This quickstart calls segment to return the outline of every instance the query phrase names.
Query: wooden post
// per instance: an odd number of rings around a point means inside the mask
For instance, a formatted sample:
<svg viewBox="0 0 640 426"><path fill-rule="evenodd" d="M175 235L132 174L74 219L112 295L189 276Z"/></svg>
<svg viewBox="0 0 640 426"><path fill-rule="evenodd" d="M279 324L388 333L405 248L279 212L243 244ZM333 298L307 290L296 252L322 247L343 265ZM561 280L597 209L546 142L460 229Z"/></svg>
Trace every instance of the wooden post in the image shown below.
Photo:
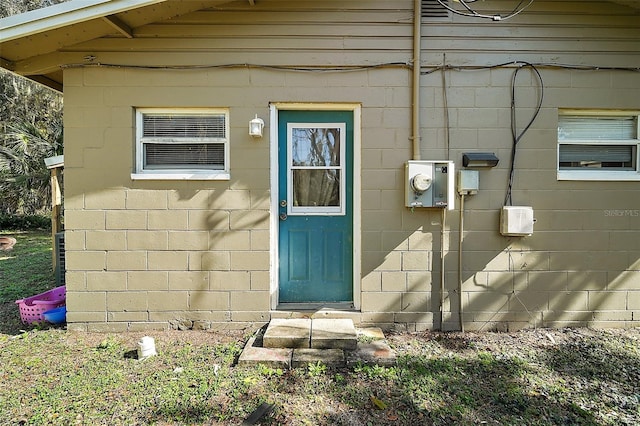
<svg viewBox="0 0 640 426"><path fill-rule="evenodd" d="M61 212L62 198L59 180L58 176L59 176L58 170L62 168L54 167L51 170L52 211L51 216L52 242L52 264L55 271L57 264L57 260L58 256L55 238L56 234L62 229L61 217Z"/></svg>

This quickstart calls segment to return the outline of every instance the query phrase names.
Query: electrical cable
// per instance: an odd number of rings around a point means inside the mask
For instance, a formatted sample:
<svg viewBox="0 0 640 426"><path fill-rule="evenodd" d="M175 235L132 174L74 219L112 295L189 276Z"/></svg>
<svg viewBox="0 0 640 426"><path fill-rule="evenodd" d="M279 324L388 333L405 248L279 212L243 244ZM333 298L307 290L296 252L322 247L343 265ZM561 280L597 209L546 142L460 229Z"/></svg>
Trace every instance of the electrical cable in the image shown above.
<svg viewBox="0 0 640 426"><path fill-rule="evenodd" d="M60 69L81 68L92 68L90 67L155 70L193 70L226 69L242 68L249 69L263 69L280 71L303 72L353 72L385 68L403 68L412 69L413 65L403 62L392 62L367 65L352 65L327 67L321 66L283 65L273 65L242 63L221 64L199 65L184 65L174 66L160 65L156 66L152 65L139 65L119 64L96 62L89 62L85 63L80 63L64 64L60 65Z"/></svg>
<svg viewBox="0 0 640 426"><path fill-rule="evenodd" d="M542 107L544 95L544 82L540 73L536 67L532 64L527 62L521 62L521 66L514 71L511 82L511 122L512 144L510 160L510 168L506 194L504 202L504 206L512 205L512 191L515 168L515 161L517 150L517 145L532 125L537 117ZM529 68L533 70L539 82L540 91L535 111L530 120L519 134L517 130L516 109L516 81L518 73L524 68Z"/></svg>
<svg viewBox="0 0 640 426"><path fill-rule="evenodd" d="M448 101L446 71L445 65L446 67L446 54L443 53L443 67L441 71L443 98L444 127L444 131L445 133L444 137L446 153L446 158L450 158L450 118Z"/></svg>
<svg viewBox="0 0 640 426"><path fill-rule="evenodd" d="M526 0L521 0L511 12L506 15L496 14L483 14L478 12L467 4L473 2L468 0L456 0L468 11L466 12L458 10L448 5L446 0L436 0L441 6L455 14L462 16L469 17L488 19L495 21L503 21L511 18L521 13L525 10L532 4L534 0L530 0L525 4L524 4Z"/></svg>
<svg viewBox="0 0 640 426"><path fill-rule="evenodd" d="M63 69L100 67L109 68L134 69L161 70L186 70L229 69L237 68L300 72L354 72L387 68L394 68L413 69L413 64L409 62L392 62L367 65L356 65L332 66L274 65L243 63L192 65L169 66L165 65L137 65L95 62L93 58L90 62L80 63L61 64L59 68ZM439 65L431 67L425 66L421 67L421 75L428 75L443 70L466 71L473 71L488 70L506 67L522 66L523 61L510 61L492 65L472 66ZM530 63L538 68L561 69L584 71L619 71L640 72L640 67L612 67L592 65L582 65L547 63Z"/></svg>
<svg viewBox="0 0 640 426"><path fill-rule="evenodd" d="M558 69L563 70L588 71L617 71L640 72L640 67L614 67L591 65L579 65L538 62L512 61L497 64L476 66L472 65L468 66L442 65L430 67L422 67L427 70L421 72L422 75L428 75L440 71L444 69L458 71L473 71L490 70L500 68L515 67L519 67L524 63L530 64L538 68Z"/></svg>

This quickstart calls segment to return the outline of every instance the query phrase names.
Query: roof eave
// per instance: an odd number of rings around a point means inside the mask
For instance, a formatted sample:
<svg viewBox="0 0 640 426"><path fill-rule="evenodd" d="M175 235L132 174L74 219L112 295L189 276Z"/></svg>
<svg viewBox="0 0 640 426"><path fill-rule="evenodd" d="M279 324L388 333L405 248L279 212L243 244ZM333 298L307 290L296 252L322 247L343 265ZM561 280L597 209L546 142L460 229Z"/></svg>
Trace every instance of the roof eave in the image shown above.
<svg viewBox="0 0 640 426"><path fill-rule="evenodd" d="M0 19L0 43L60 28L77 23L126 11L163 2L168 0L96 0L89 2L82 0L75 0Z"/></svg>

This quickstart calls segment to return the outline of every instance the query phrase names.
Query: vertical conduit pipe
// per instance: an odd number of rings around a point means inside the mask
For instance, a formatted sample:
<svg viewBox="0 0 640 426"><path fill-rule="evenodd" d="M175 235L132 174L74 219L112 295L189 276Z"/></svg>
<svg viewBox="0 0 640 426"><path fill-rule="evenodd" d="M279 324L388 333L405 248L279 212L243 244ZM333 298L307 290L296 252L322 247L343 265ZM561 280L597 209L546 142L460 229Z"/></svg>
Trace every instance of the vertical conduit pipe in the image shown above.
<svg viewBox="0 0 640 426"><path fill-rule="evenodd" d="M420 146L421 144L420 129L421 125L420 120L420 85L421 63L421 0L414 0L413 51L412 96L412 160L421 160Z"/></svg>
<svg viewBox="0 0 640 426"><path fill-rule="evenodd" d="M413 52L412 87L412 160L421 160L421 142L420 131L421 127L420 112L420 99L421 55L421 29L422 25L421 14L421 0L414 0L413 35ZM444 314L445 264L445 233L446 207L442 209L441 231L441 260L440 299L440 328L442 329Z"/></svg>
<svg viewBox="0 0 640 426"><path fill-rule="evenodd" d="M440 330L444 330L444 313L445 291L445 247L446 225L446 208L442 208L441 227L441 259L440 292L439 304L440 324Z"/></svg>
<svg viewBox="0 0 640 426"><path fill-rule="evenodd" d="M463 332L465 331L464 327L463 316L463 295L462 291L463 285L463 275L462 277L463 269L462 258L463 250L463 246L464 218L464 208L465 194L461 192L460 197L460 205L459 228L459 235L458 258L458 288L459 310L459 315L460 331Z"/></svg>

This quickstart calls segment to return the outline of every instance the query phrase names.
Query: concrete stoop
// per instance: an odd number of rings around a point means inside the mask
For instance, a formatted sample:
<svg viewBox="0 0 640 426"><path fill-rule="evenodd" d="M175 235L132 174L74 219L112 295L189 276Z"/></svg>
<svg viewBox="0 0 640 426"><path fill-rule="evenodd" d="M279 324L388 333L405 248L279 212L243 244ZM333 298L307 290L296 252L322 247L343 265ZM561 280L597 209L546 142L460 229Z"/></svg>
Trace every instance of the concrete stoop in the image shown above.
<svg viewBox="0 0 640 426"><path fill-rule="evenodd" d="M275 368L290 368L303 367L320 362L330 368L337 368L362 363L362 364L387 366L394 365L396 361L396 354L387 343L381 328L368 328L356 329L351 319L297 319L273 319L266 328L258 331L247 343L238 360L239 365L265 364Z"/></svg>

